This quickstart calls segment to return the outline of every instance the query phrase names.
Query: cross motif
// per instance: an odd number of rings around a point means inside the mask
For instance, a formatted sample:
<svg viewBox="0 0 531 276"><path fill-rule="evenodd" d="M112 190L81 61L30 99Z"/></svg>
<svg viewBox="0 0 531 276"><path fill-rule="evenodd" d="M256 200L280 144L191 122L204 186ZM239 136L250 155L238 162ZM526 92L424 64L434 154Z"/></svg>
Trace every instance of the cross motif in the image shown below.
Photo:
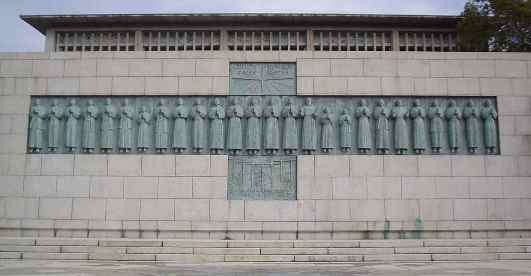
<svg viewBox="0 0 531 276"><path fill-rule="evenodd" d="M247 95L270 95L272 94L291 95L295 94L295 77L293 64L273 64L257 63L255 64L231 64L231 77L230 84L231 94L237 94L241 93ZM267 70L268 66L277 66L279 70L273 70L273 72ZM252 81L252 84L247 83Z"/></svg>

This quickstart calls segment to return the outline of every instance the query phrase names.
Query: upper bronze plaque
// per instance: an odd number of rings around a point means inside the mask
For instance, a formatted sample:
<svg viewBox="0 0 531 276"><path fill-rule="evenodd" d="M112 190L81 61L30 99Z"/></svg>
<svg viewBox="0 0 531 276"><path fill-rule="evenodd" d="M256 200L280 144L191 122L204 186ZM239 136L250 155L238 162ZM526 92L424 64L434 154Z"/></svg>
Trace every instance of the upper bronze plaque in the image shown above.
<svg viewBox="0 0 531 276"><path fill-rule="evenodd" d="M230 63L230 82L229 95L296 95L296 68L295 63Z"/></svg>

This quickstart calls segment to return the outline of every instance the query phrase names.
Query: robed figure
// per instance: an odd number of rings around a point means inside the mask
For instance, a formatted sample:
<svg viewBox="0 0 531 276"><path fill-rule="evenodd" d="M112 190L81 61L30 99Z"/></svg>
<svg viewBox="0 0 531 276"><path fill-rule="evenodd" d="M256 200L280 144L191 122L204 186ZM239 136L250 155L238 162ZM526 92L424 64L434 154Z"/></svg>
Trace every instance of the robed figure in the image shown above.
<svg viewBox="0 0 531 276"><path fill-rule="evenodd" d="M96 146L96 131L97 127L96 125L96 121L98 114L98 110L94 103L92 99L88 101L88 105L83 115L84 119L83 123L82 138L82 147L84 152L89 153L94 153Z"/></svg>
<svg viewBox="0 0 531 276"><path fill-rule="evenodd" d="M205 121L207 114L206 107L201 104L201 99L196 99L191 111L192 125L192 148L193 152L198 153L202 151L205 146Z"/></svg>
<svg viewBox="0 0 531 276"><path fill-rule="evenodd" d="M479 146L479 122L480 116L478 108L474 104L472 100L468 100L465 105L463 112L463 117L465 120L466 136L467 146L469 153L476 153Z"/></svg>
<svg viewBox="0 0 531 276"><path fill-rule="evenodd" d="M457 106L455 100L449 100L448 105L446 109L445 116L448 123L448 142L449 148L451 153L456 153L459 147L458 132L459 134L459 121L462 116L460 110Z"/></svg>
<svg viewBox="0 0 531 276"><path fill-rule="evenodd" d="M397 154L403 155L407 153L408 147L408 129L407 125L406 120L409 116L409 112L407 108L403 104L401 100L396 100L391 112L391 116L394 121L394 146Z"/></svg>
<svg viewBox="0 0 531 276"><path fill-rule="evenodd" d="M183 153L187 149L188 145L188 129L186 124L189 114L188 110L184 104L183 98L178 98L176 104L174 115L173 141L172 146L173 150L177 153Z"/></svg>
<svg viewBox="0 0 531 276"><path fill-rule="evenodd" d="M79 107L76 103L75 99L71 99L69 105L66 110L65 115L66 119L65 142L66 149L70 152L74 152L78 146L78 121L81 115L81 111Z"/></svg>
<svg viewBox="0 0 531 276"><path fill-rule="evenodd" d="M389 119L390 113L389 109L385 106L385 102L380 98L377 102L376 106L373 111L373 117L375 121L375 144L376 150L378 154L387 154L390 149L390 128Z"/></svg>
<svg viewBox="0 0 531 276"><path fill-rule="evenodd" d="M426 139L426 132L425 121L426 113L423 107L422 107L419 99L414 99L413 106L410 111L410 116L413 121L413 149L416 154L422 154L426 149L427 142Z"/></svg>
<svg viewBox="0 0 531 276"><path fill-rule="evenodd" d="M283 142L284 150L286 154L291 155L295 153L298 149L298 135L297 118L299 113L297 107L295 106L292 98L288 98L287 102L282 111L282 117L284 118L283 137Z"/></svg>
<svg viewBox="0 0 531 276"><path fill-rule="evenodd" d="M331 109L329 107L325 107L320 118L321 128L321 148L324 153L330 153L335 147L335 136L333 123L334 119Z"/></svg>
<svg viewBox="0 0 531 276"><path fill-rule="evenodd" d="M102 152L107 153L111 151L113 147L114 143L114 119L117 117L116 110L114 107L110 98L107 98L103 107L103 109L100 115L101 119L101 143L100 147Z"/></svg>
<svg viewBox="0 0 531 276"><path fill-rule="evenodd" d="M431 102L431 103L428 109L428 117L430 120L430 127L429 131L431 140L431 147L433 153L439 153L442 146L443 131L444 123L443 119L444 113L442 109L436 100Z"/></svg>
<svg viewBox="0 0 531 276"><path fill-rule="evenodd" d="M165 152L168 148L169 140L169 120L171 116L170 112L163 99L161 99L158 104L157 108L155 110L155 149L157 153L161 153Z"/></svg>
<svg viewBox="0 0 531 276"><path fill-rule="evenodd" d="M138 117L138 129L137 148L139 152L145 152L149 149L150 145L150 133L151 115L146 106L142 106L139 112Z"/></svg>
<svg viewBox="0 0 531 276"><path fill-rule="evenodd" d="M342 152L348 152L352 147L352 118L349 113L349 109L345 108L341 111L341 113L338 119L338 122L340 130L340 148Z"/></svg>
<svg viewBox="0 0 531 276"><path fill-rule="evenodd" d="M303 120L302 131L302 149L305 154L313 154L317 147L317 133L316 122L317 114L316 109L312 102L311 98L306 98L305 103L301 110L301 116Z"/></svg>
<svg viewBox="0 0 531 276"><path fill-rule="evenodd" d="M29 141L28 146L30 151L35 153L39 153L44 147L44 132L45 126L44 121L47 115L45 107L40 104L40 99L36 99L34 104L31 109L30 117L29 132Z"/></svg>
<svg viewBox="0 0 531 276"><path fill-rule="evenodd" d="M60 139L61 121L63 117L63 112L62 108L58 104L57 99L54 99L48 115L48 148L50 152L56 152L58 148L60 143Z"/></svg>
<svg viewBox="0 0 531 276"><path fill-rule="evenodd" d="M242 142L242 134L243 136L242 127L242 123L241 121L244 115L243 107L241 106L238 98L231 98L231 104L227 111L227 117L229 118L228 127L228 144L227 148L231 154L236 155L240 153L243 147Z"/></svg>
<svg viewBox="0 0 531 276"><path fill-rule="evenodd" d="M496 151L497 143L496 136L497 138L496 121L498 115L490 100L485 100L482 107L481 112L481 117L484 123L484 144L488 154L494 154Z"/></svg>
<svg viewBox="0 0 531 276"><path fill-rule="evenodd" d="M118 131L119 129L118 138L118 145L120 152L126 153L131 151L133 144L133 127L134 109L129 104L128 99L124 99L123 105L120 110L119 119L119 124Z"/></svg>
<svg viewBox="0 0 531 276"><path fill-rule="evenodd" d="M358 149L361 154L367 154L371 148L371 138L370 121L371 113L369 108L365 99L361 99L359 105L355 111L355 115L358 121L357 145Z"/></svg>
<svg viewBox="0 0 531 276"><path fill-rule="evenodd" d="M224 125L223 121L225 117L225 108L221 105L220 101L217 97L213 102L212 106L211 106L208 114L210 121L210 135L209 133L210 141L210 152L213 154L221 154L223 151L225 142L224 139Z"/></svg>
<svg viewBox="0 0 531 276"><path fill-rule="evenodd" d="M263 114L265 118L264 148L267 154L271 155L275 154L279 151L280 145L279 137L280 133L279 128L279 119L281 111L278 98L271 98L266 108L264 109Z"/></svg>
<svg viewBox="0 0 531 276"><path fill-rule="evenodd" d="M261 126L260 119L262 115L262 110L258 103L258 98L252 98L249 106L246 113L247 121L246 144L246 148L249 155L257 155L260 149L261 139Z"/></svg>

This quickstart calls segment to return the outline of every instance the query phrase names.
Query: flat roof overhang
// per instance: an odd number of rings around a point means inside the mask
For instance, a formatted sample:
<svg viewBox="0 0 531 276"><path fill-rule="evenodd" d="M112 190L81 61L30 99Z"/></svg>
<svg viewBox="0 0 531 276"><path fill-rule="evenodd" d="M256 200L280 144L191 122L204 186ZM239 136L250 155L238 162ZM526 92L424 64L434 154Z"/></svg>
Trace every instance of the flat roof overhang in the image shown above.
<svg viewBox="0 0 531 276"><path fill-rule="evenodd" d="M196 27L205 26L225 26L229 27L246 26L269 27L291 26L302 27L344 27L348 26L363 27L388 27L419 28L434 28L455 29L460 16L422 15L393 15L371 14L328 14L294 13L212 13L208 14L90 14L68 15L21 15L20 18L45 35L47 29L54 28L106 28L143 27L192 26Z"/></svg>

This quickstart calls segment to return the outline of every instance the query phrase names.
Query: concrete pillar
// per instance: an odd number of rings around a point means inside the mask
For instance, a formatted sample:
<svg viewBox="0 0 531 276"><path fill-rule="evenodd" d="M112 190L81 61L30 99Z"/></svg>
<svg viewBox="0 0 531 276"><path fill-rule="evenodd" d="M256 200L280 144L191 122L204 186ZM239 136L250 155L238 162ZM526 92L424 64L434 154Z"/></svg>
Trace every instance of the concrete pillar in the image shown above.
<svg viewBox="0 0 531 276"><path fill-rule="evenodd" d="M140 30L136 30L135 33L135 46L134 50L137 51L143 51L143 40L142 31Z"/></svg>
<svg viewBox="0 0 531 276"><path fill-rule="evenodd" d="M45 44L45 52L51 52L55 51L56 33L54 29L49 29L46 31Z"/></svg>
<svg viewBox="0 0 531 276"><path fill-rule="evenodd" d="M400 51L399 30L393 30L392 33L392 50L395 51Z"/></svg>

